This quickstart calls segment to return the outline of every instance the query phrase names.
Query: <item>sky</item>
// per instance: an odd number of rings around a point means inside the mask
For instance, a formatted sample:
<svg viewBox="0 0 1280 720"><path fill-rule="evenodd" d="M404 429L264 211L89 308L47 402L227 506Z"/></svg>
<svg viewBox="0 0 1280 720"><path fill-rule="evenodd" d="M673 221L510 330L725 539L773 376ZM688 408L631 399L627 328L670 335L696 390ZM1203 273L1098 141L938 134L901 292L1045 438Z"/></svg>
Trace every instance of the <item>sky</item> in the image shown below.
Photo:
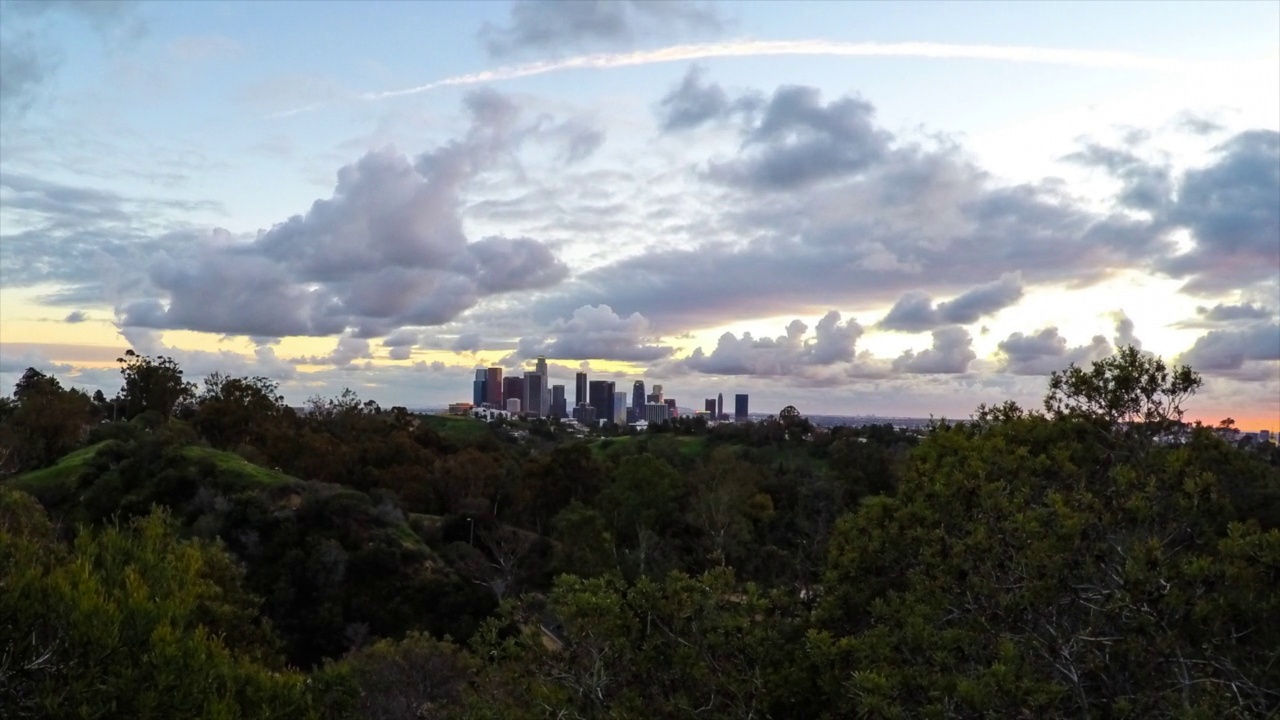
<svg viewBox="0 0 1280 720"><path fill-rule="evenodd" d="M291 404L350 389L385 406L434 407L470 399L474 367L528 368L545 354L553 383L571 385L577 370L627 386L641 378L693 410L708 396L749 393L752 411L958 418L1008 398L1038 408L1051 372L1103 359L1125 344L1199 371L1205 384L1187 406L1189 418L1280 431L1280 3L797 2L163 3L0 0L0 384L9 388L28 366L110 396L121 386L116 359L127 349L175 358L194 382L213 371L274 378Z"/></svg>

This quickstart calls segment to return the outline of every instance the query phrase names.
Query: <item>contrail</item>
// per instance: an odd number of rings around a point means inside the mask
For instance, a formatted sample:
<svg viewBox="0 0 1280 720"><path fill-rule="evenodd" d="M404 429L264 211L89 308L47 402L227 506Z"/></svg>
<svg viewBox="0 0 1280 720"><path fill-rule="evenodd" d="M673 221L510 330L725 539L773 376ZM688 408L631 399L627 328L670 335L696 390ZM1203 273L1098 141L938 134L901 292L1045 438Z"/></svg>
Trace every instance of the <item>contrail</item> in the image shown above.
<svg viewBox="0 0 1280 720"><path fill-rule="evenodd" d="M935 43L852 43L821 40L775 41L740 40L718 43L686 44L657 49L622 53L602 53L528 63L450 77L409 88L359 94L350 99L368 101L415 95L445 87L470 85L521 78L574 69L606 69L714 58L769 56L909 57L940 59L973 59L1020 63L1035 63L1081 67L1156 71L1184 69L1191 66L1175 59L1115 51L1015 46L970 45ZM282 117L316 109L317 104L274 114L270 117Z"/></svg>

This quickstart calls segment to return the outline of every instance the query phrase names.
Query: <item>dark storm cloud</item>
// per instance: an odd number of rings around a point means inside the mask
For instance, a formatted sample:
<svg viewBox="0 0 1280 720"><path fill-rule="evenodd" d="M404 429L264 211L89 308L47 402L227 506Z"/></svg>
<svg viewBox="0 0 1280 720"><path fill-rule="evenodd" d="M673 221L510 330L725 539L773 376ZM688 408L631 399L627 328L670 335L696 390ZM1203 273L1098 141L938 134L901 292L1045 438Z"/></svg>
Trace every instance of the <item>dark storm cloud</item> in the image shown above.
<svg viewBox="0 0 1280 720"><path fill-rule="evenodd" d="M949 326L933 330L933 346L918 353L909 350L893 361L893 369L898 372L912 374L961 374L967 372L969 364L977 357L972 348L972 339L967 330L959 326Z"/></svg>
<svg viewBox="0 0 1280 720"><path fill-rule="evenodd" d="M512 156L521 140L536 130L536 126L518 126L519 108L493 91L481 91L466 98L472 124L466 136L412 160L391 148L370 153L340 170L332 197L315 201L307 212L287 219L249 241L200 246L197 251L166 255L150 266L148 280L161 293L123 305L118 312L122 325L163 329L178 328L226 334L262 336L327 335L348 331L353 341L378 337L403 326L441 326L489 295L549 287L567 276L567 269L542 242L528 238L487 237L470 243L458 215L463 187L483 171Z"/></svg>
<svg viewBox="0 0 1280 720"><path fill-rule="evenodd" d="M1018 375L1045 375L1065 369L1069 365L1086 366L1111 354L1113 348L1102 335L1095 335L1089 344L1069 349L1066 338L1060 335L1056 327L1047 327L1032 335L1016 332L998 344L999 352L1003 359L1002 372Z"/></svg>
<svg viewBox="0 0 1280 720"><path fill-rule="evenodd" d="M547 51L556 52L604 47L627 46L638 40L653 37L674 37L721 32L727 21L715 3L692 0L586 0L571 2L556 0L518 0L511 4L507 22L500 26L485 22L478 36L490 55L500 56L529 51Z"/></svg>
<svg viewBox="0 0 1280 720"><path fill-rule="evenodd" d="M1280 322L1254 322L1243 328L1213 330L1198 339L1192 347L1179 358L1179 362L1189 365L1197 371L1213 374L1230 374L1243 368L1247 362L1269 362L1280 361ZM1280 367L1273 367L1269 374L1270 379L1275 379L1280 373Z"/></svg>
<svg viewBox="0 0 1280 720"><path fill-rule="evenodd" d="M665 345L654 335L647 319L637 313L622 318L607 306L585 306L575 310L571 318L554 322L545 337L528 336L521 339L511 360L524 360L540 356L564 360L608 360L628 362L650 362L670 356L675 351L672 347Z"/></svg>
<svg viewBox="0 0 1280 720"><path fill-rule="evenodd" d="M1159 268L1174 277L1187 279L1184 291L1200 294L1214 294L1274 278L1280 265L1280 131L1252 130L1236 135L1218 147L1217 161L1206 167L1187 171L1179 188L1176 202L1167 210L1166 221L1189 229L1196 246L1187 253L1164 260Z"/></svg>
<svg viewBox="0 0 1280 720"><path fill-rule="evenodd" d="M895 304L878 326L883 329L916 332L931 330L943 325L956 324L970 324L985 316L993 314L1016 303L1023 296L1023 286L1020 275L1016 273L1007 273L997 280L974 288L947 302L940 303L935 307L932 300L926 293L915 291L904 294Z"/></svg>
<svg viewBox="0 0 1280 720"><path fill-rule="evenodd" d="M819 181L856 175L886 157L893 136L873 123L874 107L860 98L847 97L823 105L819 89L803 86L783 86L777 90L764 107L759 121L747 130L739 159L710 163L708 174L712 179L730 185L756 190L781 191L798 189Z"/></svg>

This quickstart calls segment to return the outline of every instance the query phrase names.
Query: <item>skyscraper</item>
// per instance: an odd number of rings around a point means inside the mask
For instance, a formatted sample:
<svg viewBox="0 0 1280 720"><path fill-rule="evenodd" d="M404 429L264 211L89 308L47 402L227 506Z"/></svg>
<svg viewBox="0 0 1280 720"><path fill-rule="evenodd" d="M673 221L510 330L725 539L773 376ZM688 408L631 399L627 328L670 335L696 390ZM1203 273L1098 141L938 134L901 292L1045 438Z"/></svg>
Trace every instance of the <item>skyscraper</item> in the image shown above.
<svg viewBox="0 0 1280 720"><path fill-rule="evenodd" d="M503 372L501 367L491 367L487 369L486 380L486 402L499 409L506 407L503 403Z"/></svg>
<svg viewBox="0 0 1280 720"><path fill-rule="evenodd" d="M669 417L674 418L678 417L678 410L675 398L669 398L664 400L664 404L669 408Z"/></svg>
<svg viewBox="0 0 1280 720"><path fill-rule="evenodd" d="M522 406L527 416L541 417L544 404L545 389L544 382L545 377L541 372L525 372L524 382L525 399Z"/></svg>
<svg viewBox="0 0 1280 720"><path fill-rule="evenodd" d="M475 378L473 382L473 406L477 408L481 407L486 401L486 395L485 388L487 371L483 368L477 368L475 371Z"/></svg>
<svg viewBox="0 0 1280 720"><path fill-rule="evenodd" d="M706 413L710 415L712 419L716 419L717 410L715 398L709 398L704 400L704 409Z"/></svg>
<svg viewBox="0 0 1280 720"><path fill-rule="evenodd" d="M575 387L574 406L576 407L588 402L588 380L586 372L577 372L575 379Z"/></svg>
<svg viewBox="0 0 1280 720"><path fill-rule="evenodd" d="M748 416L748 394L737 394L735 397L735 411L734 418L736 422L742 422L747 420Z"/></svg>
<svg viewBox="0 0 1280 720"><path fill-rule="evenodd" d="M615 383L611 381L598 380L589 382L589 403L595 411L596 418L601 420L612 419L614 407Z"/></svg>
<svg viewBox="0 0 1280 720"><path fill-rule="evenodd" d="M643 380L636 380L633 384L633 388L631 402L631 407L637 410L637 414L641 413L646 400L645 393L645 384Z"/></svg>
<svg viewBox="0 0 1280 720"><path fill-rule="evenodd" d="M655 384L653 387L653 392L649 394L647 398L649 403L657 403L661 404L664 403L663 388L662 384Z"/></svg>
<svg viewBox="0 0 1280 720"><path fill-rule="evenodd" d="M724 410L723 393L719 393L717 397L717 406L716 419L719 420L724 418Z"/></svg>
<svg viewBox="0 0 1280 720"><path fill-rule="evenodd" d="M521 407L525 409L525 383L523 379L519 377L512 376L503 378L503 407L506 407L505 402L513 399L521 400Z"/></svg>
<svg viewBox="0 0 1280 720"><path fill-rule="evenodd" d="M545 417L550 414L550 405L551 399L549 389L549 379L547 362L545 356L537 356L535 366L535 372L541 375L542 379L541 384L543 390L542 395L542 403L540 409L540 414Z"/></svg>
<svg viewBox="0 0 1280 720"><path fill-rule="evenodd" d="M565 394L565 386L560 384L551 386L551 405L550 414L559 418L567 418L567 404Z"/></svg>
<svg viewBox="0 0 1280 720"><path fill-rule="evenodd" d="M621 425L626 423L627 407L626 401L627 399L625 393L615 393L614 398L613 413L612 418L615 423Z"/></svg>

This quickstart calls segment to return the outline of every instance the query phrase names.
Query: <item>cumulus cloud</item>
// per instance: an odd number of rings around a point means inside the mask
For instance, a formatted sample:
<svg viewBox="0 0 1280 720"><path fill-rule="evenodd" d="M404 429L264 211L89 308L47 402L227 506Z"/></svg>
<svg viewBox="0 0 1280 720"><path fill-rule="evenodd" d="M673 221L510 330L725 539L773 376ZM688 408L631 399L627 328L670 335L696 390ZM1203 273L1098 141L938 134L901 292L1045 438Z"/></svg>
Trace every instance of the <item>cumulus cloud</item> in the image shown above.
<svg viewBox="0 0 1280 720"><path fill-rule="evenodd" d="M1188 170L1180 185L1176 202L1169 209L1164 220L1190 230L1195 246L1189 252L1161 261L1160 269L1174 277L1187 279L1184 291L1200 294L1214 294L1273 279L1280 264L1280 133L1272 130L1251 130L1234 136L1217 148L1218 159L1207 167Z"/></svg>
<svg viewBox="0 0 1280 720"><path fill-rule="evenodd" d="M124 303L118 311L122 325L273 337L334 335L350 328L355 337L376 337L403 326L438 326L451 320L486 296L547 288L567 277L568 269L541 241L529 238L486 237L471 243L465 235L459 215L462 187L511 150L522 134L516 126L519 110L505 98L489 91L467 97L473 124L467 136L412 160L391 148L372 152L340 170L332 197L316 201L305 214L293 216L246 242L206 243L191 252L165 253L150 266L148 280L161 294Z"/></svg>
<svg viewBox="0 0 1280 720"><path fill-rule="evenodd" d="M64 318L64 322L71 324L75 324L85 322L88 318L88 314L80 310L75 310L70 313Z"/></svg>
<svg viewBox="0 0 1280 720"><path fill-rule="evenodd" d="M654 334L648 320L636 312L626 317L619 316L609 306L580 306L568 320L560 320L552 324L546 337L526 337L521 339L511 360L524 360L538 356L566 360L610 360L628 362L651 362L670 356L674 349L664 344Z"/></svg>
<svg viewBox="0 0 1280 720"><path fill-rule="evenodd" d="M909 350L893 361L894 371L911 374L960 374L968 371L969 364L977 357L972 348L972 339L967 330L957 325L935 329L932 333L932 346L918 353Z"/></svg>
<svg viewBox="0 0 1280 720"><path fill-rule="evenodd" d="M759 121L748 128L740 157L733 160L711 163L708 177L723 183L755 190L778 191L797 189L826 179L850 176L862 172L885 157L893 136L873 124L874 106L860 98L848 97L824 104L817 88L805 86L784 86L777 89L763 109Z"/></svg>
<svg viewBox="0 0 1280 720"><path fill-rule="evenodd" d="M1275 318L1280 313L1275 309L1249 302L1237 304L1230 304L1218 303L1211 307L1201 305L1196 307L1196 317L1183 320L1177 323L1175 327L1188 328L1214 328Z"/></svg>
<svg viewBox="0 0 1280 720"><path fill-rule="evenodd" d="M1142 342L1134 333L1135 326L1133 321L1125 314L1123 310L1117 310L1112 316L1115 322L1115 329L1116 335L1114 339L1114 343L1117 348L1127 346L1131 346L1138 350L1142 350Z"/></svg>
<svg viewBox="0 0 1280 720"><path fill-rule="evenodd" d="M1016 303L1023 296L1023 285L1020 273L1006 273L998 280L972 288L950 301L940 303L935 307L932 299L925 292L915 291L903 294L877 326L883 329L911 332L919 332L950 324L970 324L985 316L993 314Z"/></svg>
<svg viewBox="0 0 1280 720"><path fill-rule="evenodd" d="M701 66L695 65L690 68L681 82L658 102L659 125L664 132L672 132L694 128L707 122L727 116L736 105L718 83L705 82L705 71Z"/></svg>
<svg viewBox="0 0 1280 720"><path fill-rule="evenodd" d="M1263 362L1280 360L1280 322L1254 322L1243 328L1213 330L1197 339L1193 346L1179 357L1179 362L1189 365L1198 371L1213 374L1229 374L1243 369L1247 363L1258 361ZM1280 368L1272 368L1269 374L1271 378L1275 377Z"/></svg>
<svg viewBox="0 0 1280 720"><path fill-rule="evenodd" d="M783 376L814 377L812 370L854 362L856 342L864 330L853 318L843 322L839 311L831 310L816 324L813 337L808 337L809 327L799 318L787 325L785 336L755 338L748 332L739 337L727 332L718 339L716 347L708 354L700 346L689 356L669 365L672 370L718 375L746 375L768 377Z"/></svg>
<svg viewBox="0 0 1280 720"><path fill-rule="evenodd" d="M1069 365L1085 366L1110 355L1113 349L1104 336L1095 335L1089 344L1070 348L1065 338L1060 335L1057 327L1047 327L1032 335L1016 332L998 344L999 353L1004 361L1000 371L1017 375L1045 375L1065 369Z"/></svg>
<svg viewBox="0 0 1280 720"><path fill-rule="evenodd" d="M501 56L527 51L558 51L606 46L626 46L645 38L717 33L725 27L726 19L717 4L692 0L625 0L570 2L555 0L518 0L512 3L506 23L502 25L484 24L478 36L490 55Z"/></svg>

